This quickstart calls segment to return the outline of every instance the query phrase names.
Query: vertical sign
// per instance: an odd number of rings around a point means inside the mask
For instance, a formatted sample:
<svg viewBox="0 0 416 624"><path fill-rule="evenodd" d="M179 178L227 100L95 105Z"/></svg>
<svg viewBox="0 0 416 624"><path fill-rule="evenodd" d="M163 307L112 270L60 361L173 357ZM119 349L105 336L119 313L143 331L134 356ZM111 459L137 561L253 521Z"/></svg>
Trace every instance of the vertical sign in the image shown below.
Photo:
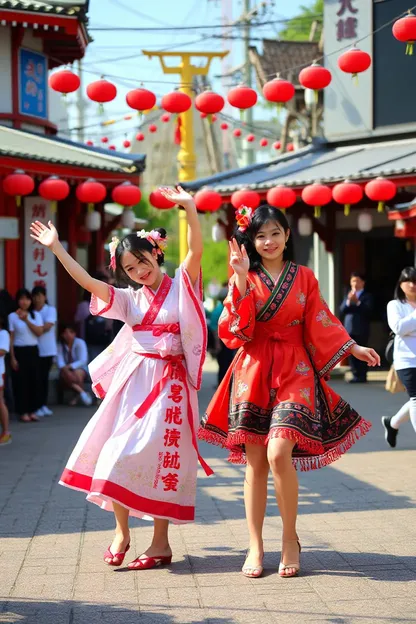
<svg viewBox="0 0 416 624"><path fill-rule="evenodd" d="M324 44L325 66L332 72L332 82L324 91L324 129L325 137L329 139L346 139L354 137L367 137L371 135L373 130L373 70L372 66L365 72L359 74L358 85L354 82L350 74L346 74L339 69L337 63L338 57L358 40L366 38L359 42L358 47L373 56L373 38L371 34L373 29L373 0L324 0Z"/></svg>
<svg viewBox="0 0 416 624"><path fill-rule="evenodd" d="M47 107L47 57L37 52L19 47L19 110L20 114L29 115L43 119L47 119L48 114Z"/></svg>
<svg viewBox="0 0 416 624"><path fill-rule="evenodd" d="M54 254L48 249L30 237L30 224L34 221L38 220L45 224L50 220L55 223L54 215L51 210L51 202L38 197L29 197L24 199L24 226L25 230L24 235L24 255L25 277L25 287L31 290L35 286L40 285L47 289L48 300L51 305L56 305L56 263Z"/></svg>

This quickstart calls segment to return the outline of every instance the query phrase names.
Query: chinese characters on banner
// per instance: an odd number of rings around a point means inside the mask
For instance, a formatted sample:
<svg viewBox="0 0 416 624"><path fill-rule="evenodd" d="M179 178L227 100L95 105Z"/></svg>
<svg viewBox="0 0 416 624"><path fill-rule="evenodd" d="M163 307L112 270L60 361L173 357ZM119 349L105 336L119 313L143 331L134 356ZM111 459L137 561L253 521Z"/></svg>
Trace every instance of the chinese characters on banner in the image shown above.
<svg viewBox="0 0 416 624"><path fill-rule="evenodd" d="M47 103L47 58L43 54L22 48L19 48L19 112L25 115L29 115L44 119L48 118Z"/></svg>
<svg viewBox="0 0 416 624"><path fill-rule="evenodd" d="M357 0L338 0L339 8L337 13L338 19L336 26L337 34L337 40L341 41L353 39L357 39L358 16L359 10L353 5L358 4Z"/></svg>
<svg viewBox="0 0 416 624"><path fill-rule="evenodd" d="M24 199L24 226L25 230L24 241L24 245L25 287L31 290L35 286L39 285L47 288L48 302L52 305L56 305L56 262L55 257L52 252L30 237L30 225L33 221L38 220L45 224L50 220L54 223L54 216L51 210L51 202L38 197L29 197Z"/></svg>

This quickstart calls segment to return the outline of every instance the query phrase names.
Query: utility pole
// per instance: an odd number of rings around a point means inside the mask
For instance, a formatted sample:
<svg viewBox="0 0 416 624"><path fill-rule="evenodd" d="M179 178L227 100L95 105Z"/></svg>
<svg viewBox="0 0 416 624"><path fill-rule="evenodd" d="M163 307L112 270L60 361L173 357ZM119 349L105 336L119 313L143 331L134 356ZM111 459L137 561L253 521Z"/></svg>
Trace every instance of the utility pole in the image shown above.
<svg viewBox="0 0 416 624"><path fill-rule="evenodd" d="M181 77L179 90L193 99L193 80L195 76L207 76L213 58L222 58L227 55L228 51L218 52L159 52L142 50L142 53L150 58L159 57L164 74L177 74ZM196 176L196 159L194 141L193 114L193 106L187 111L180 114L181 126L181 137L180 150L178 154L179 171L178 176L180 182L188 182L194 180ZM180 263L184 260L188 251L187 242L187 224L186 215L183 210L179 210L179 247ZM180 57L180 63L175 66L166 65L165 58ZM199 67L191 63L192 58L205 59L205 64Z"/></svg>
<svg viewBox="0 0 416 624"><path fill-rule="evenodd" d="M250 31L251 25L250 4L251 4L250 0L244 0L244 12L240 19L245 23L243 31L244 41L244 81L246 86L252 87L252 76L250 56ZM247 166L254 163L254 152L252 144L245 141L244 148L244 164ZM244 120L246 123L250 132L253 124L253 113L252 108L244 110Z"/></svg>

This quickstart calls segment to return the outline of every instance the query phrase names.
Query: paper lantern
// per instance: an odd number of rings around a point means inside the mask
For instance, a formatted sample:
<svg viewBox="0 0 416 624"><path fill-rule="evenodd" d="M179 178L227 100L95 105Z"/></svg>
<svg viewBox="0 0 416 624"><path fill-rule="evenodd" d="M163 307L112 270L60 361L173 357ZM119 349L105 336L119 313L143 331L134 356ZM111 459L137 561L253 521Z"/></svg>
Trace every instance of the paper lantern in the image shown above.
<svg viewBox="0 0 416 624"><path fill-rule="evenodd" d="M170 201L165 197L164 197L159 189L154 190L149 196L149 200L152 206L158 209L164 210L173 208L176 204Z"/></svg>
<svg viewBox="0 0 416 624"><path fill-rule="evenodd" d="M272 188L267 192L266 200L268 204L274 207L284 210L293 206L297 198L296 194L293 189L280 185Z"/></svg>
<svg viewBox="0 0 416 624"><path fill-rule="evenodd" d="M180 91L174 91L163 96L161 101L161 105L163 109L170 113L177 114L183 113L190 109L192 102L191 98L186 94Z"/></svg>
<svg viewBox="0 0 416 624"><path fill-rule="evenodd" d="M207 115L212 115L220 112L223 108L225 104L224 98L220 95L212 91L205 91L197 96L195 99L195 106L197 110L206 114Z"/></svg>
<svg viewBox="0 0 416 624"><path fill-rule="evenodd" d="M107 136L105 136L101 138L101 142L105 144L108 143L109 140Z"/></svg>
<svg viewBox="0 0 416 624"><path fill-rule="evenodd" d="M362 199L364 194L363 190L361 186L348 180L345 181L345 182L335 185L332 191L333 198L336 202L340 204L344 204L344 213L347 217L350 212L350 206L360 202Z"/></svg>
<svg viewBox="0 0 416 624"><path fill-rule="evenodd" d="M94 144L92 140L87 140L86 143L86 145L90 147L93 146L94 146Z"/></svg>
<svg viewBox="0 0 416 624"><path fill-rule="evenodd" d="M136 137L136 140L140 142L144 140L145 139L145 135L141 132L139 132L138 134L137 132L135 139Z"/></svg>
<svg viewBox="0 0 416 624"><path fill-rule="evenodd" d="M288 145L287 143L286 151L289 152L293 152L295 148L293 143L289 143Z"/></svg>
<svg viewBox="0 0 416 624"><path fill-rule="evenodd" d="M87 230L92 232L97 231L100 229L101 225L101 215L98 211L90 210L89 210L86 215L85 220L85 226Z"/></svg>
<svg viewBox="0 0 416 624"><path fill-rule="evenodd" d="M70 188L68 183L57 176L54 175L47 178L40 183L38 190L40 196L45 199L51 202L51 209L52 213L56 213L57 202L67 198L70 192Z"/></svg>
<svg viewBox="0 0 416 624"><path fill-rule="evenodd" d="M276 150L280 150L281 148L281 142L279 141L277 141L273 143L273 148Z"/></svg>
<svg viewBox="0 0 416 624"><path fill-rule="evenodd" d="M225 130L224 131L228 129L229 127L228 123L224 122L220 125L221 130Z"/></svg>
<svg viewBox="0 0 416 624"><path fill-rule="evenodd" d="M331 83L332 77L331 72L327 69L316 63L313 64L303 69L299 75L299 82L304 88L311 89L315 92L316 100L318 96L318 91L327 87Z"/></svg>
<svg viewBox="0 0 416 624"><path fill-rule="evenodd" d="M331 189L327 186L319 183L315 183L305 187L302 192L302 200L307 204L314 207L315 211L314 214L315 218L319 218L321 214L321 207L329 203L332 199L332 194Z"/></svg>
<svg viewBox="0 0 416 624"><path fill-rule="evenodd" d="M88 209L91 210L94 204L101 202L104 200L107 194L107 190L105 186L101 183L90 177L88 180L78 185L76 189L76 196L78 200L84 203L88 203Z"/></svg>
<svg viewBox="0 0 416 624"><path fill-rule="evenodd" d="M312 234L313 230L313 226L312 221L308 216L304 215L298 220L298 232L300 236L305 237L309 236Z"/></svg>
<svg viewBox="0 0 416 624"><path fill-rule="evenodd" d="M123 206L128 207L133 206L139 203L141 199L141 191L139 187L135 185L128 181L118 185L112 190L112 197L113 201Z"/></svg>
<svg viewBox="0 0 416 624"><path fill-rule="evenodd" d="M148 129L149 129L150 134L151 133L156 133L157 131L157 126L154 124L150 124Z"/></svg>
<svg viewBox="0 0 416 624"><path fill-rule="evenodd" d="M253 209L254 210L259 206L261 201L260 196L257 192L253 190L246 189L234 192L231 196L231 203L235 209L239 209L242 205Z"/></svg>
<svg viewBox="0 0 416 624"><path fill-rule="evenodd" d="M237 138L241 137L242 133L241 129L237 128L233 130L233 136Z"/></svg>
<svg viewBox="0 0 416 624"><path fill-rule="evenodd" d="M255 141L255 135L253 134L249 134L248 136L247 134L246 141L250 143Z"/></svg>
<svg viewBox="0 0 416 624"><path fill-rule="evenodd" d="M338 59L338 66L343 72L352 74L353 78L358 76L358 74L367 70L371 65L371 56L367 53L355 47L343 53Z"/></svg>
<svg viewBox="0 0 416 624"><path fill-rule="evenodd" d="M215 242L219 242L223 241L227 239L225 227L217 221L212 227L212 240Z"/></svg>
<svg viewBox="0 0 416 624"><path fill-rule="evenodd" d="M21 206L21 197L28 195L33 192L35 185L34 179L19 168L12 173L6 176L3 181L3 191L7 194L15 197L17 206Z"/></svg>
<svg viewBox="0 0 416 624"><path fill-rule="evenodd" d="M371 231L373 227L373 221L372 216L369 212L365 211L363 211L358 215L357 224L359 231L366 233L367 232Z"/></svg>
<svg viewBox="0 0 416 624"><path fill-rule="evenodd" d="M54 73L49 77L48 84L53 90L63 94L64 95L71 93L75 91L79 88L80 84L80 80L79 76L70 70L66 69Z"/></svg>
<svg viewBox="0 0 416 624"><path fill-rule="evenodd" d="M261 147L265 147L268 146L268 140L266 138L262 138L260 141L260 145Z"/></svg>
<svg viewBox="0 0 416 624"><path fill-rule="evenodd" d="M123 141L123 147L127 149L127 148L131 147L131 142L127 139Z"/></svg>
<svg viewBox="0 0 416 624"><path fill-rule="evenodd" d="M110 144L112 145L109 145L108 149L114 151L116 151L116 146L114 144Z"/></svg>
<svg viewBox="0 0 416 624"><path fill-rule="evenodd" d="M99 103L99 108L100 112L103 112L103 104L114 100L117 94L117 90L116 86L112 83L104 79L102 79L89 84L86 91L88 96L91 100Z"/></svg>
<svg viewBox="0 0 416 624"><path fill-rule="evenodd" d="M135 222L135 214L133 210L131 209L124 209L121 218L121 225L123 228L130 229L130 230L134 228Z"/></svg>
<svg viewBox="0 0 416 624"><path fill-rule="evenodd" d="M195 204L198 210L202 212L214 212L220 209L222 205L223 201L222 196L217 192L213 190L209 189L202 189L196 193L194 197Z"/></svg>
<svg viewBox="0 0 416 624"><path fill-rule="evenodd" d="M205 119L208 116L207 113L203 112L200 112L200 117L201 119Z"/></svg>
<svg viewBox="0 0 416 624"><path fill-rule="evenodd" d="M382 213L384 210L384 206L385 202L389 201L395 197L397 190L396 184L389 180L382 177L379 177L367 183L365 187L365 193L370 200L378 202L378 212Z"/></svg>
<svg viewBox="0 0 416 624"><path fill-rule="evenodd" d="M250 87L244 86L239 86L230 90L227 96L228 102L234 107L243 110L253 107L257 102L258 97L256 91Z"/></svg>
<svg viewBox="0 0 416 624"><path fill-rule="evenodd" d="M408 15L396 21L393 26L392 31L395 38L399 41L407 43L406 50L405 54L413 55L413 51L414 43L416 39L416 17L410 10Z"/></svg>
<svg viewBox="0 0 416 624"><path fill-rule="evenodd" d="M171 117L169 113L164 113L160 118L163 123L168 123L170 121Z"/></svg>
<svg viewBox="0 0 416 624"><path fill-rule="evenodd" d="M295 89L294 85L290 82L279 78L275 78L264 85L263 90L263 94L266 100L279 104L282 104L287 102L294 97L295 93Z"/></svg>
<svg viewBox="0 0 416 624"><path fill-rule="evenodd" d="M155 106L156 102L156 95L152 92L144 88L137 88L128 92L126 96L126 101L128 106L140 112L151 110Z"/></svg>

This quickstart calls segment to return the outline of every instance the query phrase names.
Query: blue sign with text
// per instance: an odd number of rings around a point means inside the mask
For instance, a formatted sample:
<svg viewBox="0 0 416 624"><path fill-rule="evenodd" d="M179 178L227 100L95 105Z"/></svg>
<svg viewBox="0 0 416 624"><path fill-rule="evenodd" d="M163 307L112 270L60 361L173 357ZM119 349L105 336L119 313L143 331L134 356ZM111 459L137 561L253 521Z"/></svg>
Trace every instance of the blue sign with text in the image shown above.
<svg viewBox="0 0 416 624"><path fill-rule="evenodd" d="M19 51L19 110L20 114L33 116L38 118L47 119L47 56L28 49L20 48Z"/></svg>

